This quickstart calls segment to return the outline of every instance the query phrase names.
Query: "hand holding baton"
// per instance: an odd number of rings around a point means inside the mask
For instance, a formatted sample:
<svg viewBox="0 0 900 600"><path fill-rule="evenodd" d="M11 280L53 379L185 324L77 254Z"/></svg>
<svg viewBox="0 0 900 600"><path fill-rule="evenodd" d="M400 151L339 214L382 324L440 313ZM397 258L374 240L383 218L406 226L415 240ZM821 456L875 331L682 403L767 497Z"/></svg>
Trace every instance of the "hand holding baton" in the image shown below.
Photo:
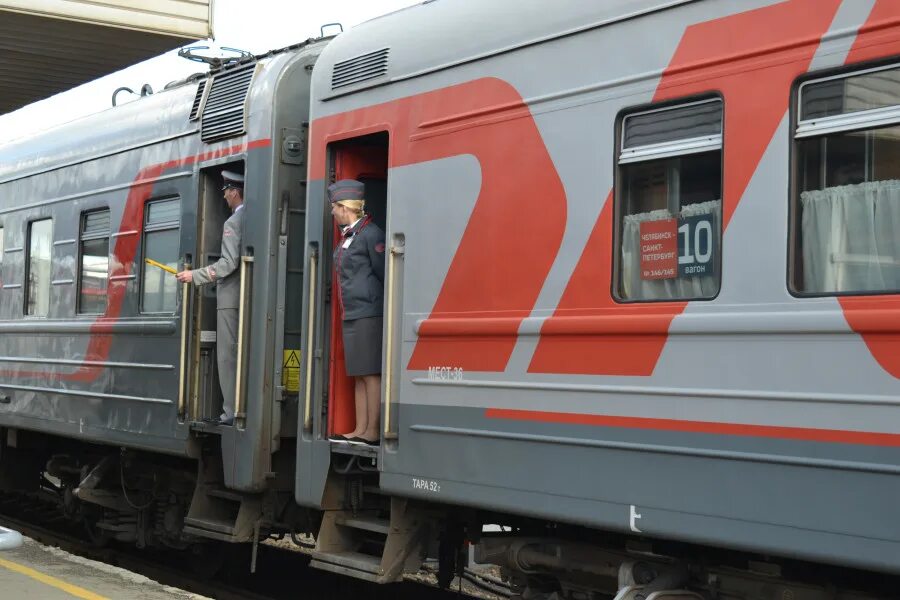
<svg viewBox="0 0 900 600"><path fill-rule="evenodd" d="M145 262L150 265L161 269L169 273L174 274L178 272L173 268L149 258L145 258Z"/></svg>

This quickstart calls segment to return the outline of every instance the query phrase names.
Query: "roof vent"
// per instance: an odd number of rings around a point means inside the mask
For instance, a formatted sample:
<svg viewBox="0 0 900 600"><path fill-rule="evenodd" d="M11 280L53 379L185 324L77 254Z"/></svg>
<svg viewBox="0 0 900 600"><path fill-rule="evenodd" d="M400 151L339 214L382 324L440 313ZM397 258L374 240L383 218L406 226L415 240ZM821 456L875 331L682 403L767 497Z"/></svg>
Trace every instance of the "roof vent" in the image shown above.
<svg viewBox="0 0 900 600"><path fill-rule="evenodd" d="M203 96L207 81L207 79L202 79L199 83L191 109L189 119L191 121L195 121L200 117L199 110Z"/></svg>
<svg viewBox="0 0 900 600"><path fill-rule="evenodd" d="M333 66L332 82L332 90L334 90L386 75L388 68L388 60L389 48L385 48L337 63Z"/></svg>
<svg viewBox="0 0 900 600"><path fill-rule="evenodd" d="M247 95L256 65L252 64L237 70L228 70L217 75L213 78L207 99L203 107L201 126L201 139L205 142L211 142L241 135L245 132L245 112Z"/></svg>

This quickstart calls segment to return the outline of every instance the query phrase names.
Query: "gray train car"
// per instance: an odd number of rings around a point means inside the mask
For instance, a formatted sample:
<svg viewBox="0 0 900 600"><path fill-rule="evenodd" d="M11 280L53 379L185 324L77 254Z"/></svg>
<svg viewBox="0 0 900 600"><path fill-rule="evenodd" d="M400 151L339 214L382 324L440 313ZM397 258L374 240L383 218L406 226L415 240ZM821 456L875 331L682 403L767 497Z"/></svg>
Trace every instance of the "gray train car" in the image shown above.
<svg viewBox="0 0 900 600"><path fill-rule="evenodd" d="M298 270L303 246L308 102L312 66L326 41L311 41L259 57L247 58L141 99L0 147L0 485L8 490L43 492L64 500L68 514L84 516L96 536L181 547L202 539L249 541L264 519L275 522L291 502L296 415L296 382L282 376L285 351L299 350L299 320L285 306L300 305L301 275ZM219 416L222 402L216 367L216 290L178 284L172 272L217 260L228 210L221 193L223 168L245 174L245 216L240 265L241 297L237 385L237 426L207 427L202 419Z"/></svg>
<svg viewBox="0 0 900 600"><path fill-rule="evenodd" d="M306 337L296 499L301 506L327 509L313 565L378 581L393 581L438 539L444 574L454 571L462 541L472 541L477 558L507 568L523 598L738 598L828 598L844 587L885 585L866 597L894 597L900 565L900 522L893 513L900 494L900 367L896 325L900 307L900 255L896 241L900 199L900 4L892 0L630 0L569 2L438 0L381 17L340 36L322 53L313 75L303 320ZM352 429L352 387L344 372L330 258L336 240L324 188L341 177L365 181L369 211L386 231L388 253L385 297L382 439L377 451L328 442L328 435ZM848 585L840 567L859 570L860 579ZM506 527L499 533L481 534L490 522Z"/></svg>

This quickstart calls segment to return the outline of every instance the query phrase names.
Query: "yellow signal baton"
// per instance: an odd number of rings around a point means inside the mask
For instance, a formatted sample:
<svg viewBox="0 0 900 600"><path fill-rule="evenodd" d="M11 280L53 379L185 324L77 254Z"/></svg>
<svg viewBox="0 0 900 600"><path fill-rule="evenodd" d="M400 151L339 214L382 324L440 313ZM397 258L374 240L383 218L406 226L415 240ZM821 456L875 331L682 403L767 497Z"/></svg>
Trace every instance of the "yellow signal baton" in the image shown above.
<svg viewBox="0 0 900 600"><path fill-rule="evenodd" d="M145 262L150 265L157 267L163 270L172 274L176 274L178 272L173 268L149 258L145 258Z"/></svg>

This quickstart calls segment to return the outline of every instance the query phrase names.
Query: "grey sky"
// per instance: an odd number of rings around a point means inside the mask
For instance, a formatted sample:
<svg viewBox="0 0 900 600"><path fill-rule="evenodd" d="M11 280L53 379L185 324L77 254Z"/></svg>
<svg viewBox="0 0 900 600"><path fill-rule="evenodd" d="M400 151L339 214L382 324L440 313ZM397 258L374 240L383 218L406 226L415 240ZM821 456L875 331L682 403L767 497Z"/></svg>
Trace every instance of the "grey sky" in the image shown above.
<svg viewBox="0 0 900 600"><path fill-rule="evenodd" d="M215 5L214 18L215 41L208 45L238 48L256 53L286 46L319 34L321 25L332 22L341 22L345 30L368 19L414 4L418 0L331 0L327 2L299 0L213 0ZM167 83L204 69L203 65L180 58L173 51L0 117L0 143L27 135L110 107L112 92L122 85L137 91L147 82L158 91ZM136 97L121 92L117 99L121 103ZM195 45L207 45L202 41Z"/></svg>

